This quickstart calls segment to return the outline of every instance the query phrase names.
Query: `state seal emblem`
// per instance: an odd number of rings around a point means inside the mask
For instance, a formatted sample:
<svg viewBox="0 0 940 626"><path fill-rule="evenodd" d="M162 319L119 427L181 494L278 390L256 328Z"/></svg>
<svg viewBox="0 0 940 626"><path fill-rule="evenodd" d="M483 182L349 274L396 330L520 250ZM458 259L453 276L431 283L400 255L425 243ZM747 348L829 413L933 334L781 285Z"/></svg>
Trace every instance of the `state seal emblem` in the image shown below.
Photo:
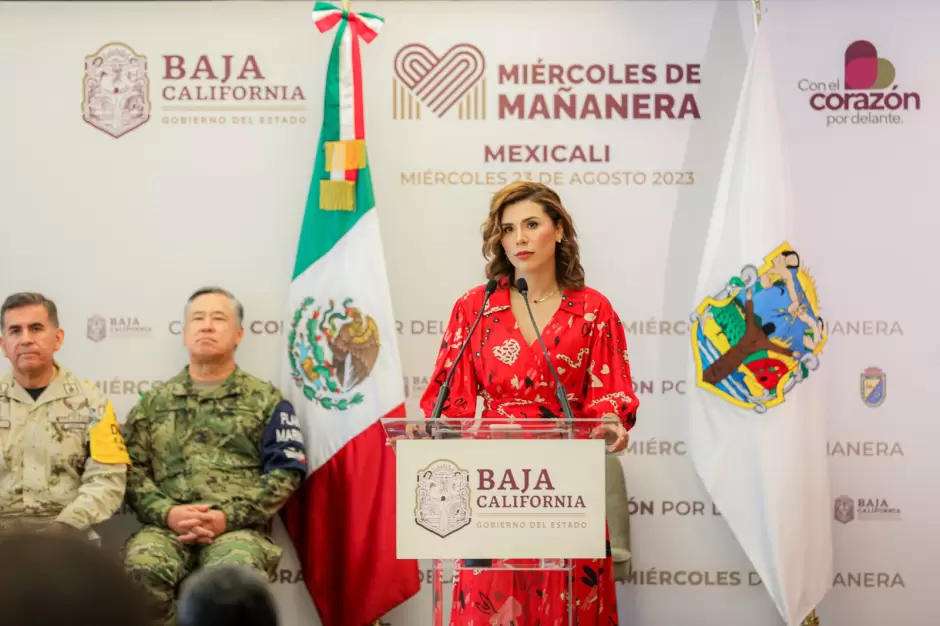
<svg viewBox="0 0 940 626"><path fill-rule="evenodd" d="M860 387L861 398L866 405L873 408L880 406L884 401L886 397L886 374L882 369L875 367L865 368L865 371L861 374Z"/></svg>
<svg viewBox="0 0 940 626"><path fill-rule="evenodd" d="M86 122L113 137L118 138L146 123L150 118L149 78L147 72L147 58L123 43L109 43L85 58L85 69L83 83L83 118Z"/></svg>
<svg viewBox="0 0 940 626"><path fill-rule="evenodd" d="M440 459L433 462L426 468L417 472L415 519L418 525L443 538L469 525L471 520L469 471L461 469L451 461Z"/></svg>
<svg viewBox="0 0 940 626"><path fill-rule="evenodd" d="M318 307L314 298L308 296L294 313L288 338L289 360L294 381L308 399L327 409L345 410L364 401L362 393L352 393L371 373L375 366L381 345L378 326L374 319L355 307L351 298L346 298L339 307L333 299Z"/></svg>
<svg viewBox="0 0 940 626"><path fill-rule="evenodd" d="M87 319L86 334L87 338L96 343L104 340L107 336L107 323L104 317L97 315L93 315Z"/></svg>
<svg viewBox="0 0 940 626"><path fill-rule="evenodd" d="M847 524L855 519L855 505L853 500L849 497L845 495L841 495L834 500L834 519L843 524Z"/></svg>
<svg viewBox="0 0 940 626"><path fill-rule="evenodd" d="M784 402L786 394L819 367L820 355L827 340L827 332L822 318L815 282L796 251L785 243L767 255L762 266L747 265L716 294L705 298L691 316L691 338L698 386L721 397L734 405L761 413Z"/></svg>

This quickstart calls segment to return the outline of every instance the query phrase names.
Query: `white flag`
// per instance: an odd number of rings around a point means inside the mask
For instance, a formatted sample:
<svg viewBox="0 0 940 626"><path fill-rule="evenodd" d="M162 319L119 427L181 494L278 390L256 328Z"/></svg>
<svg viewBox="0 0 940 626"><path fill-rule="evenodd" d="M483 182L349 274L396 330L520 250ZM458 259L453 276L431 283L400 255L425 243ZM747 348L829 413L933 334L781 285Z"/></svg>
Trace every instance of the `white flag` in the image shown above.
<svg viewBox="0 0 940 626"><path fill-rule="evenodd" d="M833 582L831 512L822 374L826 367L824 349L828 336L815 283L795 232L784 144L780 131L765 19L754 43L710 224L696 292L698 305L692 316L692 369L697 384L689 397L689 451L699 476L768 590L786 624L796 626L817 606Z"/></svg>

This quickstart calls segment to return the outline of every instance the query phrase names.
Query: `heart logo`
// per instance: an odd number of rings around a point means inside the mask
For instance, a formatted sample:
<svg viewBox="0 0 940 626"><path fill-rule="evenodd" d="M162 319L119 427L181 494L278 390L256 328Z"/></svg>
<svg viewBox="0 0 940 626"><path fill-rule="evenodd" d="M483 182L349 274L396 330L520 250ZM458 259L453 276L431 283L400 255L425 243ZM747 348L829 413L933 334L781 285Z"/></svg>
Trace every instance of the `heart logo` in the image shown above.
<svg viewBox="0 0 940 626"><path fill-rule="evenodd" d="M512 366L519 356L521 348L520 344L514 339L508 339L503 344L493 348L493 353L496 358L507 365Z"/></svg>
<svg viewBox="0 0 940 626"><path fill-rule="evenodd" d="M484 77L485 60L481 51L471 44L462 43L452 47L440 58L426 46L421 44L409 44L400 49L394 61L395 73L399 81L408 88L417 99L437 115L441 117Z"/></svg>
<svg viewBox="0 0 940 626"><path fill-rule="evenodd" d="M879 58L876 48L870 41L858 40L846 47L844 76L846 90L880 90L885 89L893 83L896 73L893 64L887 59Z"/></svg>

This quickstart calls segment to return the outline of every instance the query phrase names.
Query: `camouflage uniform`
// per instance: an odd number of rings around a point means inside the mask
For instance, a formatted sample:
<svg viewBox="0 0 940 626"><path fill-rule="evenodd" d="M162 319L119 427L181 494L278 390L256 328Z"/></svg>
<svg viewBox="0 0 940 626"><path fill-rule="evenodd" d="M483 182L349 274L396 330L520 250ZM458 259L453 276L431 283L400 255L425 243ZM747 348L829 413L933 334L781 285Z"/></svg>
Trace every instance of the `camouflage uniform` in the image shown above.
<svg viewBox="0 0 940 626"><path fill-rule="evenodd" d="M125 547L125 564L130 576L147 590L164 624L175 624L175 597L180 582L196 568L233 563L251 566L272 575L283 552L268 536L269 521L299 486L306 472L305 447L293 408L273 385L262 381L239 369L214 390L200 390L189 375L188 366L163 386L142 399L129 414L125 427L125 439L133 464L128 476L127 501L145 527L129 539ZM225 513L227 530L210 544L183 544L165 522L170 508L182 504L206 504Z"/></svg>
<svg viewBox="0 0 940 626"><path fill-rule="evenodd" d="M11 371L0 378L0 530L41 530L58 521L83 531L110 518L119 508L124 496L128 457L113 410L105 395L91 383L75 378L70 371L56 364L57 374L36 401L15 381Z"/></svg>

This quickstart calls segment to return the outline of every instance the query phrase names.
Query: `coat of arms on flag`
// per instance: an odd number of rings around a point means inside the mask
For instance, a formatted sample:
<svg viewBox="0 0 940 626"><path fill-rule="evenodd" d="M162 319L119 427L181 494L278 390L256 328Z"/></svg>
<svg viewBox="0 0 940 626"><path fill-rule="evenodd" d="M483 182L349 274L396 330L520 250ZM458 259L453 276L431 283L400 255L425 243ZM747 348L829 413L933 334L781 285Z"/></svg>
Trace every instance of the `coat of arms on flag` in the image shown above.
<svg viewBox="0 0 940 626"><path fill-rule="evenodd" d="M319 403L323 408L343 410L363 402L364 395L351 392L373 372L380 348L379 328L375 320L353 305L353 298L347 298L340 304L331 299L320 306L316 306L314 298L307 297L294 313L289 338L289 360L294 381L308 399Z"/></svg>
<svg viewBox="0 0 940 626"><path fill-rule="evenodd" d="M691 316L692 326L691 332L697 384L737 406L761 413L784 402L786 394L819 367L819 357L827 340L814 279L796 251L785 242L766 256L763 266L747 265L716 294L705 298Z"/></svg>

